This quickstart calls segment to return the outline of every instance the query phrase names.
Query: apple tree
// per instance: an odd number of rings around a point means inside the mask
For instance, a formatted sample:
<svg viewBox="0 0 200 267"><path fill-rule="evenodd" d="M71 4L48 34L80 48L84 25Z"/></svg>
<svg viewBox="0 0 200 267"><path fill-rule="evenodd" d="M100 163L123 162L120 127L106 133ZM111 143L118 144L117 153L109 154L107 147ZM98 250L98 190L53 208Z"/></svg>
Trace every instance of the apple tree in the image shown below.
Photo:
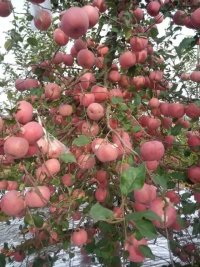
<svg viewBox="0 0 200 267"><path fill-rule="evenodd" d="M5 267L6 261L20 262L34 253L35 257L30 266L52 266L58 252L63 249L72 256L74 246L80 247L81 252L91 255L91 261L102 266L141 266L146 258L156 259L149 246L149 241L161 236L167 239L172 266L179 266L175 259L177 258L188 266L198 266L200 251L198 241L200 230L199 216L200 198L200 131L199 127L200 107L200 48L200 0L165 0L139 1L135 0L51 1L51 10L43 4L44 0L35 0L25 1L23 13L17 13L10 0L0 0L0 13L2 24L8 15L13 16L12 29L7 32L7 38L4 46L8 54L14 58L14 64L9 64L4 60L6 53L0 55L1 65L4 77L0 82L7 99L1 107L0 128L0 159L1 221L9 221L16 218L21 218L20 232L24 241L15 246L6 244L1 248L0 265ZM53 256L43 252L51 245L56 245L57 249ZM175 39L189 29L193 32L178 43ZM159 34L160 25L168 25L164 35Z"/></svg>

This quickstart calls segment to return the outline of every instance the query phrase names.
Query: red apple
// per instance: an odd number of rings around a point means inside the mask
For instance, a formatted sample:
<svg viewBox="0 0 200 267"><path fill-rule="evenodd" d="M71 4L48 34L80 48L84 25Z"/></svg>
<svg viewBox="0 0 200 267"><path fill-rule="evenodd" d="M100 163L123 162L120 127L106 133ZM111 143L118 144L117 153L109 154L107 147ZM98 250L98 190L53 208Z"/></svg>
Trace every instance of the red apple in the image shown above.
<svg viewBox="0 0 200 267"><path fill-rule="evenodd" d="M95 97L93 93L87 93L85 94L80 94L80 104L86 107L87 107L91 104L95 102Z"/></svg>
<svg viewBox="0 0 200 267"><path fill-rule="evenodd" d="M194 198L197 203L200 203L200 192L194 192Z"/></svg>
<svg viewBox="0 0 200 267"><path fill-rule="evenodd" d="M87 136L93 136L93 137L98 135L100 130L99 125L95 122L94 121L91 125L89 122L86 121L82 123L81 129L81 133Z"/></svg>
<svg viewBox="0 0 200 267"><path fill-rule="evenodd" d="M0 180L0 190L6 190L8 185L8 182L5 180Z"/></svg>
<svg viewBox="0 0 200 267"><path fill-rule="evenodd" d="M126 249L129 253L129 255L128 259L132 262L139 263L144 261L145 257L140 251L139 246L142 245L147 245L147 240L143 238L139 240L138 240L133 236L135 235L130 235L132 236L129 236L125 243L125 251Z"/></svg>
<svg viewBox="0 0 200 267"><path fill-rule="evenodd" d="M157 140L153 141L149 141L142 144L140 149L141 155L143 159L143 160L148 161L152 161L157 160L157 161L161 160L161 159L164 155L165 150L163 145L160 141L156 141Z"/></svg>
<svg viewBox="0 0 200 267"><path fill-rule="evenodd" d="M87 44L83 39L79 38L80 39L76 39L74 43L74 47L77 52L77 54L80 50L85 49L87 48Z"/></svg>
<svg viewBox="0 0 200 267"><path fill-rule="evenodd" d="M134 11L133 9L134 18L135 18L137 22L141 20L143 20L144 14L144 12L141 8L137 7Z"/></svg>
<svg viewBox="0 0 200 267"><path fill-rule="evenodd" d="M148 170L153 171L157 169L159 165L159 162L155 160L153 161L146 161L145 163Z"/></svg>
<svg viewBox="0 0 200 267"><path fill-rule="evenodd" d="M81 246L85 244L87 242L88 236L87 232L83 229L79 229L81 230L78 230L72 233L71 238L71 242L76 246Z"/></svg>
<svg viewBox="0 0 200 267"><path fill-rule="evenodd" d="M72 175L73 174L67 173L69 174L65 174L64 177L63 175L61 179L63 184L65 184L63 185L69 187L72 186L74 183L74 179Z"/></svg>
<svg viewBox="0 0 200 267"><path fill-rule="evenodd" d="M105 101L108 97L108 91L106 87L102 87L97 85L95 85L91 88L91 92L94 94L95 98L96 103L97 102L101 102Z"/></svg>
<svg viewBox="0 0 200 267"><path fill-rule="evenodd" d="M107 162L114 161L117 159L118 155L118 149L117 145L107 142L103 142L103 144L97 145L95 147L95 154L99 161L103 162Z"/></svg>
<svg viewBox="0 0 200 267"><path fill-rule="evenodd" d="M17 181L7 181L7 190L9 191L13 190L17 190L19 186Z"/></svg>
<svg viewBox="0 0 200 267"><path fill-rule="evenodd" d="M82 67L87 69L91 69L93 66L95 62L95 58L94 54L89 50L87 49L83 49L79 51L77 55L77 61L78 65Z"/></svg>
<svg viewBox="0 0 200 267"><path fill-rule="evenodd" d="M17 111L14 115L15 118L19 123L24 124L31 121L33 116L33 106L28 102L23 100L19 102L18 101Z"/></svg>
<svg viewBox="0 0 200 267"><path fill-rule="evenodd" d="M119 70L111 70L108 75L109 82L110 81L114 83L119 82L120 81L120 77L121 77L119 72L117 71Z"/></svg>
<svg viewBox="0 0 200 267"><path fill-rule="evenodd" d="M174 118L181 118L185 113L184 105L179 103L171 103L169 107L169 115Z"/></svg>
<svg viewBox="0 0 200 267"><path fill-rule="evenodd" d="M127 69L135 65L136 63L136 58L135 54L130 51L125 51L127 52L122 53L119 58L119 62L121 66L121 68L126 69Z"/></svg>
<svg viewBox="0 0 200 267"><path fill-rule="evenodd" d="M108 193L107 189L100 187L96 189L95 193L95 197L98 202L100 202L100 203L105 201L107 197Z"/></svg>
<svg viewBox="0 0 200 267"><path fill-rule="evenodd" d="M10 15L12 11L13 7L11 1L9 0L1 0L0 3L0 17L6 17Z"/></svg>
<svg viewBox="0 0 200 267"><path fill-rule="evenodd" d="M89 28L92 28L93 27L98 23L99 19L99 14L98 9L90 5L86 5L82 7L84 8L83 9L87 14L89 21Z"/></svg>
<svg viewBox="0 0 200 267"><path fill-rule="evenodd" d="M59 28L55 29L55 30L53 34L53 38L57 45L62 46L64 46L68 43L69 39L67 35Z"/></svg>
<svg viewBox="0 0 200 267"><path fill-rule="evenodd" d="M42 9L41 10L40 9L34 18L34 23L36 28L42 31L47 31L50 26L52 21L52 17L50 12L46 10Z"/></svg>
<svg viewBox="0 0 200 267"><path fill-rule="evenodd" d="M26 123L21 129L21 133L19 134L29 142L29 144L33 144L37 142L44 134L44 132L42 126L38 123L33 121Z"/></svg>
<svg viewBox="0 0 200 267"><path fill-rule="evenodd" d="M104 117L104 113L105 113L104 109L102 105L98 103L91 103L87 108L87 114L90 119L93 120L97 121Z"/></svg>
<svg viewBox="0 0 200 267"><path fill-rule="evenodd" d="M167 199L164 200L164 199L158 197L151 202L150 201L150 205L149 209L154 212L159 216L161 221L157 220L153 221L156 227L160 228L164 228L169 227L176 221L176 211L172 203L167 201Z"/></svg>
<svg viewBox="0 0 200 267"><path fill-rule="evenodd" d="M157 1L151 1L147 6L147 12L149 15L154 17L158 15L161 7L160 3Z"/></svg>
<svg viewBox="0 0 200 267"><path fill-rule="evenodd" d="M190 103L190 104L186 106L185 111L185 112L188 117L194 119L192 118L196 118L200 117L200 107L198 106L194 103Z"/></svg>
<svg viewBox="0 0 200 267"><path fill-rule="evenodd" d="M165 195L165 197L169 198L172 203L176 204L176 205L180 203L180 195L176 192L172 190L168 191L167 191Z"/></svg>
<svg viewBox="0 0 200 267"><path fill-rule="evenodd" d="M12 136L8 138L7 138L4 144L4 151L6 155L11 156L16 159L23 158L27 153L29 148L29 144L27 140L25 138Z"/></svg>
<svg viewBox="0 0 200 267"><path fill-rule="evenodd" d="M59 99L61 94L61 90L60 86L54 83L49 83L45 86L44 90L45 88L45 98L48 100L55 100Z"/></svg>
<svg viewBox="0 0 200 267"><path fill-rule="evenodd" d="M156 198L157 192L157 188L155 186L144 183L143 187L142 188L138 190L134 190L134 195L135 201L143 204L148 204Z"/></svg>
<svg viewBox="0 0 200 267"><path fill-rule="evenodd" d="M95 157L93 155L89 154L83 154L79 156L77 161L78 165L81 170L85 170L90 169L94 167L96 163L95 161Z"/></svg>
<svg viewBox="0 0 200 267"><path fill-rule="evenodd" d="M190 166L192 167L188 168L187 174L189 179L195 184L198 183L200 183L200 167L198 166Z"/></svg>
<svg viewBox="0 0 200 267"><path fill-rule="evenodd" d="M148 104L150 108L158 108L160 104L159 100L158 99L154 97L155 98L152 98L150 99Z"/></svg>
<svg viewBox="0 0 200 267"><path fill-rule="evenodd" d="M8 192L2 197L1 202L1 211L8 215L9 216L18 217L18 215L22 213L24 210L26 206L23 198L20 193L20 192L13 190Z"/></svg>
<svg viewBox="0 0 200 267"><path fill-rule="evenodd" d="M73 107L71 105L67 104L61 104L59 107L58 111L60 115L65 117L66 116L71 116L73 112Z"/></svg>
<svg viewBox="0 0 200 267"><path fill-rule="evenodd" d="M67 36L72 37L70 38L76 39L80 37L86 33L89 27L89 20L88 16L86 12L83 8L77 7L71 7L65 11L61 19L61 28Z"/></svg>
<svg viewBox="0 0 200 267"><path fill-rule="evenodd" d="M60 170L60 164L58 160L56 159L50 159L46 161L41 165L41 166L36 169L36 177L39 181L43 181L46 177L49 178L53 178L53 176L57 174Z"/></svg>
<svg viewBox="0 0 200 267"><path fill-rule="evenodd" d="M193 25L196 29L199 29L200 27L199 17L200 15L200 8L198 8L193 11L195 12L192 12L191 17L191 21Z"/></svg>
<svg viewBox="0 0 200 267"><path fill-rule="evenodd" d="M25 258L26 257L24 252L20 250L21 251L16 250L18 251L15 251L13 257L15 262L22 262Z"/></svg>
<svg viewBox="0 0 200 267"><path fill-rule="evenodd" d="M40 208L44 207L48 204L50 197L50 191L48 187L46 186L37 186L37 187L29 189L26 193L25 198L26 205L31 208Z"/></svg>
<svg viewBox="0 0 200 267"><path fill-rule="evenodd" d="M148 43L148 39L144 37L132 37L130 40L131 49L135 52L141 51L145 49L146 48L147 48Z"/></svg>

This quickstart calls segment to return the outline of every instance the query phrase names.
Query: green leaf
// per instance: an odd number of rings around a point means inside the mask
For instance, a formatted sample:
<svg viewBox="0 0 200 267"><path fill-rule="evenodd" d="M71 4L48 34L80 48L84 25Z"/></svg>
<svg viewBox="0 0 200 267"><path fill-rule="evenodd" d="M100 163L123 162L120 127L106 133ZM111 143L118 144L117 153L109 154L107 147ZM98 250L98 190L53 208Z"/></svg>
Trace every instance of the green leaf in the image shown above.
<svg viewBox="0 0 200 267"><path fill-rule="evenodd" d="M130 262L128 266L127 264L127 267L141 267L141 263ZM128 257L128 256L127 255L127 257Z"/></svg>
<svg viewBox="0 0 200 267"><path fill-rule="evenodd" d="M182 200L185 200L191 197L191 192L186 192L182 194L181 197Z"/></svg>
<svg viewBox="0 0 200 267"><path fill-rule="evenodd" d="M66 250L70 247L70 242L68 240L64 240L63 243L63 249Z"/></svg>
<svg viewBox="0 0 200 267"><path fill-rule="evenodd" d="M140 245L139 248L140 252L147 258L149 258L153 260L155 260L155 255L154 255L149 247L145 245Z"/></svg>
<svg viewBox="0 0 200 267"><path fill-rule="evenodd" d="M112 32L114 32L118 33L120 31L119 28L115 27L112 27Z"/></svg>
<svg viewBox="0 0 200 267"><path fill-rule="evenodd" d="M123 98L121 97L112 97L111 100L112 104L118 104L123 103Z"/></svg>
<svg viewBox="0 0 200 267"><path fill-rule="evenodd" d="M75 254L74 253L70 251L69 254L69 258L71 259L75 257Z"/></svg>
<svg viewBox="0 0 200 267"><path fill-rule="evenodd" d="M75 156L71 153L63 153L65 154L61 154L59 158L64 162L67 163L71 163L76 162L76 160Z"/></svg>
<svg viewBox="0 0 200 267"><path fill-rule="evenodd" d="M5 42L4 47L6 50L7 51L11 50L13 45L13 40L9 39Z"/></svg>
<svg viewBox="0 0 200 267"><path fill-rule="evenodd" d="M175 125L172 129L171 127L171 135L176 136L180 134L182 127L182 125L180 124Z"/></svg>
<svg viewBox="0 0 200 267"><path fill-rule="evenodd" d="M187 175L186 174L181 172L176 171L171 173L170 174L170 178L174 179L172 180L177 180L186 182L187 180Z"/></svg>
<svg viewBox="0 0 200 267"><path fill-rule="evenodd" d="M33 263L32 267L43 267L45 263L46 263L48 262L44 259L40 258L36 258Z"/></svg>
<svg viewBox="0 0 200 267"><path fill-rule="evenodd" d="M141 104L141 96L138 94L136 94L134 100L134 104L137 106Z"/></svg>
<svg viewBox="0 0 200 267"><path fill-rule="evenodd" d="M146 169L144 164L142 164L138 167L131 167L126 170L122 172L120 182L120 189L122 193L122 194L127 195L134 190L139 189L143 187L146 176Z"/></svg>
<svg viewBox="0 0 200 267"><path fill-rule="evenodd" d="M126 217L127 220L131 220L135 221L140 220L144 218L148 220L160 220L160 217L155 213L149 210L145 211L137 212L135 212L128 214Z"/></svg>
<svg viewBox="0 0 200 267"><path fill-rule="evenodd" d="M183 206L182 210L183 214L190 215L188 214L192 214L196 211L197 207L197 204L195 203L184 203Z"/></svg>
<svg viewBox="0 0 200 267"><path fill-rule="evenodd" d="M61 223L62 229L62 231L67 231L69 228L69 223L66 219L66 222L65 220Z"/></svg>
<svg viewBox="0 0 200 267"><path fill-rule="evenodd" d="M98 224L98 226L100 230L103 235L106 235L112 232L114 234L116 232L116 228L115 228L114 224L111 224L105 221L100 221Z"/></svg>
<svg viewBox="0 0 200 267"><path fill-rule="evenodd" d="M134 235L137 240L141 240L143 238L143 234L142 236L141 233L136 229L135 228Z"/></svg>
<svg viewBox="0 0 200 267"><path fill-rule="evenodd" d="M42 88L35 88L30 90L30 95L35 95L39 97L44 93Z"/></svg>
<svg viewBox="0 0 200 267"><path fill-rule="evenodd" d="M40 215L36 214L27 214L24 218L24 223L30 225L34 225L39 228L41 228L43 225L44 221L42 217Z"/></svg>
<svg viewBox="0 0 200 267"><path fill-rule="evenodd" d="M200 100L196 100L195 102L194 100L194 104L198 106L199 108L200 106Z"/></svg>
<svg viewBox="0 0 200 267"><path fill-rule="evenodd" d="M84 248L88 254L93 254L95 249L95 241L94 240L91 242L87 243L84 247Z"/></svg>
<svg viewBox="0 0 200 267"><path fill-rule="evenodd" d="M142 128L138 125L134 126L132 130L133 130L134 133L136 133L140 131L141 129Z"/></svg>
<svg viewBox="0 0 200 267"><path fill-rule="evenodd" d="M5 267L6 265L5 255L1 254L0 255L0 267Z"/></svg>
<svg viewBox="0 0 200 267"><path fill-rule="evenodd" d="M150 36L154 39L156 38L159 33L157 28L151 28L150 32Z"/></svg>
<svg viewBox="0 0 200 267"><path fill-rule="evenodd" d="M4 55L0 54L0 62L3 62L4 60Z"/></svg>
<svg viewBox="0 0 200 267"><path fill-rule="evenodd" d="M128 106L124 103L120 103L119 106L120 104L120 109L121 111L125 111L128 110Z"/></svg>
<svg viewBox="0 0 200 267"><path fill-rule="evenodd" d="M156 174L158 175L153 176L153 180L155 184L160 185L162 188L167 189L167 185L168 177L166 175L162 175Z"/></svg>
<svg viewBox="0 0 200 267"><path fill-rule="evenodd" d="M196 39L193 37L187 37L183 39L180 43L178 47L175 47L177 53L179 58L181 58L182 54L187 51L189 50L196 45Z"/></svg>
<svg viewBox="0 0 200 267"><path fill-rule="evenodd" d="M9 247L7 242L4 242L3 247L4 249L9 250Z"/></svg>
<svg viewBox="0 0 200 267"><path fill-rule="evenodd" d="M98 203L96 203L96 204L92 206L89 213L92 218L93 218L95 222L100 221L107 221L108 219L112 219L113 217L113 212L110 210L106 208L105 208Z"/></svg>
<svg viewBox="0 0 200 267"><path fill-rule="evenodd" d="M130 39L128 38L132 37L132 30L130 28L126 28L125 27L124 32L126 39Z"/></svg>
<svg viewBox="0 0 200 267"><path fill-rule="evenodd" d="M187 149L185 149L184 152L184 156L186 157L190 157L191 153L192 153L191 150Z"/></svg>
<svg viewBox="0 0 200 267"><path fill-rule="evenodd" d="M34 17L33 16L29 14L29 15L26 16L26 18L28 21L32 21Z"/></svg>
<svg viewBox="0 0 200 267"><path fill-rule="evenodd" d="M143 237L146 237L151 239L155 238L158 234L157 235L156 229L152 222L145 219L140 219L142 220L136 220L135 223L136 228L137 228Z"/></svg>
<svg viewBox="0 0 200 267"><path fill-rule="evenodd" d="M45 73L45 69L44 69L37 67L36 68L34 72L37 76L41 76Z"/></svg>
<svg viewBox="0 0 200 267"><path fill-rule="evenodd" d="M182 228L186 228L187 226L187 220L185 218L181 218L178 214L176 219L177 221L177 222L181 227ZM200 228L199 229L200 231Z"/></svg>
<svg viewBox="0 0 200 267"><path fill-rule="evenodd" d="M79 137L74 139L72 144L78 146L83 146L90 143L91 139L90 141L90 138L84 135L80 135Z"/></svg>
<svg viewBox="0 0 200 267"><path fill-rule="evenodd" d="M198 235L200 232L200 222L195 222L193 225L192 234L194 235Z"/></svg>
<svg viewBox="0 0 200 267"><path fill-rule="evenodd" d="M36 227L41 228L43 225L44 221L42 217L36 214L34 214L33 216L32 214L33 221Z"/></svg>
<svg viewBox="0 0 200 267"><path fill-rule="evenodd" d="M33 225L33 221L32 217L28 212L24 218L24 223L28 225Z"/></svg>
<svg viewBox="0 0 200 267"><path fill-rule="evenodd" d="M37 38L36 40L34 37L30 37L27 39L27 43L31 45L32 46L37 46L38 44Z"/></svg>

